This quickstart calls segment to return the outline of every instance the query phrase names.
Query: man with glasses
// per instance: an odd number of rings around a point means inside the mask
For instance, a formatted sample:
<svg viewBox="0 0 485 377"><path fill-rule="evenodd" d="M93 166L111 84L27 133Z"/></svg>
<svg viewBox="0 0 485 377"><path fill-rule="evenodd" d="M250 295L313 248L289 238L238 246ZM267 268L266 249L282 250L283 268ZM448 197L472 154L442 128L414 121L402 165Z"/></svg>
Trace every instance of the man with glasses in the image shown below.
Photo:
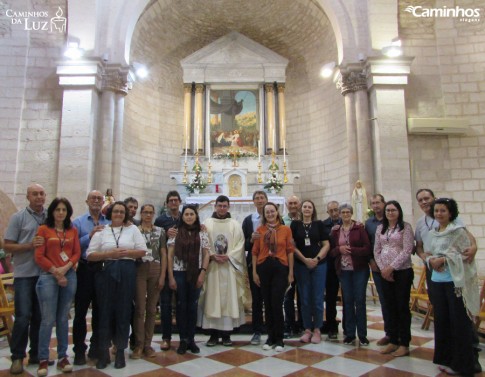
<svg viewBox="0 0 485 377"><path fill-rule="evenodd" d="M77 288L75 298L75 315L73 323L73 350L75 354L74 365L86 365L86 354L87 346L85 342L87 332L86 317L90 305L92 305L92 335L90 339L90 348L88 354L89 359L97 359L98 355L98 310L95 295L94 277L95 273L95 263L87 263L87 257L86 252L88 248L90 241L94 234L102 230L106 225L110 223L101 212L103 201L103 196L100 191L94 190L88 193L86 203L89 211L73 220L73 224L77 229L81 247L81 255L76 273L77 275Z"/></svg>
<svg viewBox="0 0 485 377"><path fill-rule="evenodd" d="M245 323L244 304L246 300L245 287L247 279L247 271L244 247L245 241L241 226L236 220L232 219L229 212L230 204L229 197L222 195L216 198L215 211L211 217L204 222L210 238L211 247L210 252L210 262L200 299L201 309L198 314L198 325L205 329L210 329L211 336L206 345L210 347L217 345L219 338L222 337L222 344L227 347L232 345L230 335L233 330Z"/></svg>
<svg viewBox="0 0 485 377"><path fill-rule="evenodd" d="M168 192L165 204L167 208L167 212L159 216L155 221L155 225L164 229L167 237L167 239L174 238L177 234L177 225L180 215L181 196L176 190ZM173 291L170 289L168 281L168 273L167 275L165 283L160 295L160 305L162 329L162 342L160 348L165 351L169 350L171 346L172 328L172 305Z"/></svg>

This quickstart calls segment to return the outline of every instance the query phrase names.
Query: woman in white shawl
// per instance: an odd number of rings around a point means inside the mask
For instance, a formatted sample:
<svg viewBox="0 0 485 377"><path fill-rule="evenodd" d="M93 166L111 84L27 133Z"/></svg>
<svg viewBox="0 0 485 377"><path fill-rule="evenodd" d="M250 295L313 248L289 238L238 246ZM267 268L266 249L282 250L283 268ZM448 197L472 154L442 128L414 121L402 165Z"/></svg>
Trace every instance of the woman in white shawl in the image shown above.
<svg viewBox="0 0 485 377"><path fill-rule="evenodd" d="M432 273L431 282L434 295L434 316L435 348L433 362L438 365L441 371L451 375L471 376L479 369L478 356L473 347L473 330L472 316L478 314L480 308L476 266L475 261L468 262L462 253L470 244L465 227L454 222L458 215L458 206L454 199L440 198L435 200L431 210L431 216L439 223L439 227L430 231L424 243L427 256L426 261Z"/></svg>

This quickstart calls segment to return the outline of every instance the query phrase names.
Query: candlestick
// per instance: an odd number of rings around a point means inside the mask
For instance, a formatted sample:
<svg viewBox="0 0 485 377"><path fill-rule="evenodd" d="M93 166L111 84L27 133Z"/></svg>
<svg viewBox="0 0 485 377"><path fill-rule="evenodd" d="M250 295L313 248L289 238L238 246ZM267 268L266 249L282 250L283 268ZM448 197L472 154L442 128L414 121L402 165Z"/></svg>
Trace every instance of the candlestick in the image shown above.
<svg viewBox="0 0 485 377"><path fill-rule="evenodd" d="M258 166L258 176L257 174L258 183L262 183L263 182L262 177L262 168L261 161L259 161Z"/></svg>
<svg viewBox="0 0 485 377"><path fill-rule="evenodd" d="M286 162L286 141L283 141L283 148L284 158L284 162Z"/></svg>

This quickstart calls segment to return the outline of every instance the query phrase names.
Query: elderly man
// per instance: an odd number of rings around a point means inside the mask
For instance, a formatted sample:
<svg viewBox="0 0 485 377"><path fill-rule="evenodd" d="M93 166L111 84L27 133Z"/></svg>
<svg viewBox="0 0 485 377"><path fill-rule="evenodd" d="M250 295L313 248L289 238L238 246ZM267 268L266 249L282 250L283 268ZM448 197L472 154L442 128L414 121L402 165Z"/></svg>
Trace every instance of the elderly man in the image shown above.
<svg viewBox="0 0 485 377"><path fill-rule="evenodd" d="M11 374L23 374L23 360L26 355L27 343L30 339L29 364L39 364L38 347L41 316L36 290L37 281L41 270L34 261L34 249L43 244L43 238L36 236L38 227L44 223L46 216L46 211L44 207L46 196L44 188L38 184L31 184L27 190L27 198L29 205L12 216L5 234L5 251L12 254L14 265L15 317L10 346L12 363L10 369Z"/></svg>
<svg viewBox="0 0 485 377"><path fill-rule="evenodd" d="M242 227L245 239L246 262L248 267L249 281L252 298L252 317L253 335L251 339L251 344L256 345L260 344L261 340L261 334L263 330L263 300L260 288L254 283L252 275L252 249L254 241L259 238L260 234L256 232L257 227L261 224L262 211L264 206L268 201L267 193L263 191L255 191L253 194L253 203L256 209L254 213L249 215L243 220Z"/></svg>
<svg viewBox="0 0 485 377"><path fill-rule="evenodd" d="M290 288L287 291L284 298L285 327L284 332L284 337L289 338L293 335L298 336L303 327L302 321L300 301L298 294L297 299L298 321L295 320L295 310L294 303L297 283L295 279ZM283 218L285 225L290 226L293 220L301 220L301 201L297 196L293 195L287 198L286 203L288 213Z"/></svg>
<svg viewBox="0 0 485 377"><path fill-rule="evenodd" d="M339 279L336 273L335 266L335 259L328 254L326 285L325 303L326 311L326 319L321 329L322 333L328 333L328 339L335 340L338 336L338 323L336 319L337 312L336 305L339 287ZM330 201L327 205L327 213L329 217L323 221L325 231L329 237L331 230L335 225L341 225L342 221L339 216L339 203L336 201Z"/></svg>
<svg viewBox="0 0 485 377"><path fill-rule="evenodd" d="M86 317L90 305L92 305L92 335L90 339L90 349L87 356L91 359L97 359L98 335L98 313L95 295L94 277L95 273L94 263L88 263L86 254L90 241L94 234L102 230L106 224L110 223L101 212L103 201L103 196L101 192L97 190L93 190L88 194L86 202L89 211L73 220L73 225L77 228L81 247L81 256L76 273L77 275L78 288L75 297L75 314L73 324L73 342L74 346L73 350L75 354L74 365L82 365L86 364L86 358L85 354L87 349L85 342L87 332Z"/></svg>
<svg viewBox="0 0 485 377"><path fill-rule="evenodd" d="M205 329L210 329L211 335L206 345L210 347L217 345L220 336L222 339L223 346L232 346L230 335L232 330L245 323L244 304L246 302L245 287L247 276L247 271L244 247L245 241L241 226L236 220L231 219L229 211L230 202L227 196L221 195L216 199L215 210L211 218L207 219L204 223L210 238L211 245L210 256L210 263L201 296L198 325Z"/></svg>

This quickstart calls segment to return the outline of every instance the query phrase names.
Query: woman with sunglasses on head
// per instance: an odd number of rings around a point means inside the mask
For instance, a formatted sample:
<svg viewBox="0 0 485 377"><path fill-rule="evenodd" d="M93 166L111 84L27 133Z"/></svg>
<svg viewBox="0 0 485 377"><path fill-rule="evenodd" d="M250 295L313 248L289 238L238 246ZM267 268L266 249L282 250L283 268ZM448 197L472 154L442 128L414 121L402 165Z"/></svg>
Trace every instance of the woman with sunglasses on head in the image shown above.
<svg viewBox="0 0 485 377"><path fill-rule="evenodd" d="M433 363L438 364L441 371L451 375L471 376L475 373L482 371L478 360L478 353L474 347L474 331L472 319L480 312L480 305L476 261L468 261L463 252L470 246L470 241L464 226L455 221L459 213L456 201L452 199L437 198L432 205L430 214L440 226L430 231L424 243L427 264L432 271L431 282L434 295L434 322L435 342Z"/></svg>
<svg viewBox="0 0 485 377"><path fill-rule="evenodd" d="M207 233L201 230L200 220L195 206L188 205L183 207L179 220L177 233L175 237L169 239L167 243L168 251L168 269L169 285L176 293L176 320L180 338L180 343L177 350L177 354L185 354L188 348L194 354L201 352L194 339L197 317L198 302L201 289L204 282L209 262L209 238Z"/></svg>
<svg viewBox="0 0 485 377"><path fill-rule="evenodd" d="M411 338L411 315L409 307L410 293L414 275L412 267L411 257L414 247L414 234L411 225L403 220L403 213L400 204L394 200L386 202L384 209L384 217L381 225L377 227L375 235L374 258L381 272L384 297L389 313L388 321L390 342L380 353L385 354L391 354L396 357L409 356L409 345Z"/></svg>
<svg viewBox="0 0 485 377"><path fill-rule="evenodd" d="M57 348L58 358L57 369L64 373L71 372L72 367L67 358L68 338L68 315L77 287L77 278L74 268L80 257L81 252L77 229L71 224L71 218L73 211L72 206L66 198L55 198L48 207L45 224L39 227L37 235L44 239L43 245L36 248L35 253L35 261L43 270L39 277L36 287L41 313L41 323L39 333L39 343L38 350L39 364L37 376L48 376L49 347L53 325L56 325Z"/></svg>
<svg viewBox="0 0 485 377"><path fill-rule="evenodd" d="M146 255L151 256L151 250L147 249L146 241L137 227L130 222L130 217L126 203L117 200L108 210L106 218L112 222L92 237L87 253L88 262L99 262L95 278L96 299L98 304L99 318L99 349L98 360L96 364L96 369L105 369L110 362L109 348L112 341L116 348L115 369L126 367L124 351L128 344L132 303L135 297L136 275L136 269L135 260Z"/></svg>
<svg viewBox="0 0 485 377"><path fill-rule="evenodd" d="M259 239L253 244L252 255L253 277L255 284L261 288L265 310L265 316L268 338L263 347L264 351L274 348L276 352L282 352L284 348L283 336L284 330L283 302L286 289L293 281L294 244L291 229L283 224L276 204L268 201L263 208L262 225L255 230L260 234Z"/></svg>
<svg viewBox="0 0 485 377"><path fill-rule="evenodd" d="M141 258L141 262L137 264L136 283L134 323L135 347L130 357L131 359L140 359L142 355L149 358L155 357L155 352L151 345L154 331L156 311L156 307L160 296L160 292L164 285L167 267L167 255L165 231L161 228L153 225L153 221L155 213L155 207L151 204L144 204L141 208L141 223L138 227L145 239L147 248L151 251L151 255L147 255Z"/></svg>

